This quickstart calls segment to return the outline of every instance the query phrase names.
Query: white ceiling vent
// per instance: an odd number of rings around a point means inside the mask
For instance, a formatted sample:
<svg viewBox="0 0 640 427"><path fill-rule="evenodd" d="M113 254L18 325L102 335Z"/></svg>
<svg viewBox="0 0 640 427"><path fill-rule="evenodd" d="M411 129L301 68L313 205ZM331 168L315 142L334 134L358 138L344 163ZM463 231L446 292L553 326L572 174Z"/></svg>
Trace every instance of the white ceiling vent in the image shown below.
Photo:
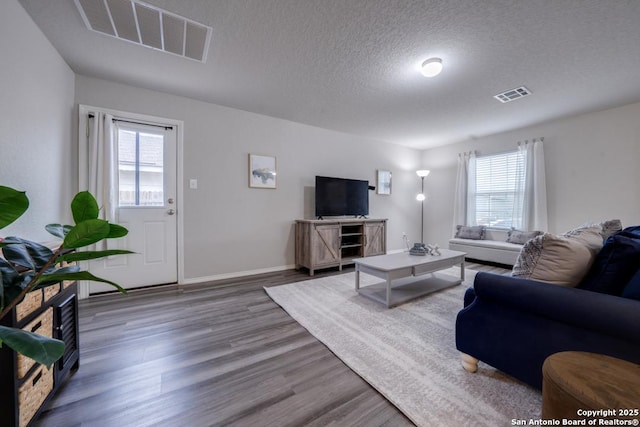
<svg viewBox="0 0 640 427"><path fill-rule="evenodd" d="M530 95L532 92L525 87L522 86L517 88L509 90L494 96L496 99L503 103L506 103Z"/></svg>
<svg viewBox="0 0 640 427"><path fill-rule="evenodd" d="M148 47L195 60L205 62L212 32L212 28L148 4L133 0L74 0L87 27L91 30Z"/></svg>

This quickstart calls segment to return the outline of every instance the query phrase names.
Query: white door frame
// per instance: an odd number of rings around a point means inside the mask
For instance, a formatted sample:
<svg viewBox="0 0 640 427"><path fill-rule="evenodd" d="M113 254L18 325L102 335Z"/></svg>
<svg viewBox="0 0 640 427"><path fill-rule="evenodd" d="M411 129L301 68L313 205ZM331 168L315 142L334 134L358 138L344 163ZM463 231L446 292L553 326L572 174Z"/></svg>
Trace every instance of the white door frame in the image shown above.
<svg viewBox="0 0 640 427"><path fill-rule="evenodd" d="M79 104L78 123L78 147L79 183L78 190L88 188L89 179L87 170L88 150L86 134L88 127L88 113L93 112L101 112L112 115L118 119L134 121L143 124L176 126L176 160L177 164L176 174L177 222L177 278L179 286L184 283L184 251L183 194L183 139L184 121L116 110ZM89 297L89 284L80 282L78 289L78 299L85 299Z"/></svg>

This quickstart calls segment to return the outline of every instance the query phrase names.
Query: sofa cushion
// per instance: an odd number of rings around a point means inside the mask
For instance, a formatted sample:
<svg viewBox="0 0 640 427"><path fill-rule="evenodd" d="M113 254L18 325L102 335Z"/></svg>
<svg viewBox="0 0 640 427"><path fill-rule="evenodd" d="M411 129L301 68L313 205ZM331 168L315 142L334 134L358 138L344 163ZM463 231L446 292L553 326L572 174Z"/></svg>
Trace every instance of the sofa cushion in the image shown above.
<svg viewBox="0 0 640 427"><path fill-rule="evenodd" d="M640 228L636 237L632 231L627 233L626 229L609 237L605 243L602 249L598 254L588 274L579 286L583 289L614 295L621 295L625 286L631 279L640 264Z"/></svg>
<svg viewBox="0 0 640 427"><path fill-rule="evenodd" d="M622 293L622 297L640 300L640 268L634 275L630 281L626 285Z"/></svg>
<svg viewBox="0 0 640 427"><path fill-rule="evenodd" d="M593 259L593 254L585 244L578 240L548 233L545 233L530 240L524 245L512 270L512 277L530 279L565 286L576 287L588 272Z"/></svg>
<svg viewBox="0 0 640 427"><path fill-rule="evenodd" d="M628 227L621 231L620 233L629 237L633 238L640 239L640 226L631 226L633 227Z"/></svg>
<svg viewBox="0 0 640 427"><path fill-rule="evenodd" d="M508 232L507 242L514 244L519 244L523 245L529 240L544 233L541 231L524 231L512 229Z"/></svg>
<svg viewBox="0 0 640 427"><path fill-rule="evenodd" d="M476 240L480 240L484 238L485 230L485 226L468 226L458 225L456 228L455 238L469 239Z"/></svg>
<svg viewBox="0 0 640 427"><path fill-rule="evenodd" d="M514 244L503 241L489 240L482 240L468 239L454 238L449 240L449 243L464 244L465 246L469 246L494 249L514 251L515 252L519 252L523 245Z"/></svg>

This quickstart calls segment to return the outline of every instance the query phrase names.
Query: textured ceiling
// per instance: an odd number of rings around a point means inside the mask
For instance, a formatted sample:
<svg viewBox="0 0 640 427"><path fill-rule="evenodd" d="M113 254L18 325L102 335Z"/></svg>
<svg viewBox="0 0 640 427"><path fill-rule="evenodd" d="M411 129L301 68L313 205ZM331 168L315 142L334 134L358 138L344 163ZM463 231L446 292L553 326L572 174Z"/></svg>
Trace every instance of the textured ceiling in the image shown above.
<svg viewBox="0 0 640 427"><path fill-rule="evenodd" d="M640 101L640 0L215 0L147 0L151 4L214 28L206 64L198 63L115 39L87 30L72 0L18 0L76 73L184 96L231 107L416 148L427 148L508 130L562 117ZM437 78L425 79L418 71L419 64L431 55L443 58L444 70ZM505 104L496 101L492 95L524 85L534 94Z"/></svg>

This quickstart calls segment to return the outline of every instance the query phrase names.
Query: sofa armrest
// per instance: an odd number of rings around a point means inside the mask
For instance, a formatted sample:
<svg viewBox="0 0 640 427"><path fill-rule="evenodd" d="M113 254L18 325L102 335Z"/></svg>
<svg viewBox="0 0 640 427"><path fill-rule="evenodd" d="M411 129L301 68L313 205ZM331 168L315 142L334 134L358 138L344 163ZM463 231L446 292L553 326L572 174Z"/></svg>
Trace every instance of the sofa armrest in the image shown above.
<svg viewBox="0 0 640 427"><path fill-rule="evenodd" d="M619 338L631 342L640 343L640 301L574 288L483 272L479 272L475 277L474 288L477 299L508 306L513 310L527 312L557 321Z"/></svg>

